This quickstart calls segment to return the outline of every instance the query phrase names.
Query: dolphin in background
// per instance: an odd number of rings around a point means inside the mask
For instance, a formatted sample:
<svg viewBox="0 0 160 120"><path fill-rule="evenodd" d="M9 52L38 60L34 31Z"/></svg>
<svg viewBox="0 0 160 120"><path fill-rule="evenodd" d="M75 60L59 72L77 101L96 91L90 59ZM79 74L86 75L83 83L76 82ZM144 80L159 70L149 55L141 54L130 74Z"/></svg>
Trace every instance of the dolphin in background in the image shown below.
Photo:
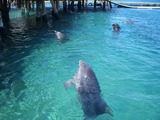
<svg viewBox="0 0 160 120"><path fill-rule="evenodd" d="M113 30L114 31L119 31L121 29L120 25L116 23L117 24L112 24Z"/></svg>
<svg viewBox="0 0 160 120"><path fill-rule="evenodd" d="M68 40L68 39L65 34L64 34L61 32L54 30L54 32L58 40L63 41Z"/></svg>
<svg viewBox="0 0 160 120"><path fill-rule="evenodd" d="M91 67L85 62L81 60L79 62L79 67L77 73L71 79L64 83L64 87L66 88L71 85L75 85L75 87L78 93L78 98L80 103L81 103L84 114L85 119L92 118L94 118L101 114L102 114L106 113L111 115L112 117L112 111L105 101L101 98L101 92L100 87L95 74Z"/></svg>

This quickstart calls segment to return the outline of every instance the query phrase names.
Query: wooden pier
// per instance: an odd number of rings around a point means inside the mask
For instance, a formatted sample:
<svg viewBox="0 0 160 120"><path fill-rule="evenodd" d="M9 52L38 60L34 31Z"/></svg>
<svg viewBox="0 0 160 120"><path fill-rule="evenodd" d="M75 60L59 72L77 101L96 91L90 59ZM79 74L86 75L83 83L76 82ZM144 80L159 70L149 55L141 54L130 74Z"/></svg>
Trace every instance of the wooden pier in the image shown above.
<svg viewBox="0 0 160 120"><path fill-rule="evenodd" d="M73 11L77 10L79 11L88 9L88 7L95 9L99 8L103 10L107 10L110 11L112 7L112 4L119 6L117 7L134 8L156 8L160 9L160 2L156 3L150 2L143 3L145 2L114 2L110 0L89 0L91 1L86 0L12 0L0 0L0 17L2 20L2 21L4 24L9 21L9 11L13 2L13 1L17 8L22 10L22 15L29 15L29 12L32 11L36 11L36 21L47 21L46 12L46 8L45 4L46 2L50 2L52 10L52 16L57 19L59 19L60 3L62 3L61 10L65 13L69 11ZM153 7L150 7L151 6Z"/></svg>
<svg viewBox="0 0 160 120"><path fill-rule="evenodd" d="M49 1L52 7L52 15L57 19L59 19L59 15L60 7L59 2L63 3L63 12L74 11L75 11L75 9L79 11L83 10L87 10L88 2L88 0L52 0L48 1L44 0L14 0L14 4L15 4L17 8L22 10L22 15L29 15L29 12L32 11L36 10L36 22L37 21L43 20L46 21L46 11L45 2ZM2 20L4 23L9 21L9 11L11 7L10 7L13 3L12 4L11 0L0 0L0 8L1 16ZM108 10L112 9L111 8L111 5L110 0L93 0L93 7L95 10L97 6L102 6L99 8L103 8L101 9L106 10L106 6L108 6ZM36 9L35 8L36 5ZM75 4L76 3L78 4Z"/></svg>

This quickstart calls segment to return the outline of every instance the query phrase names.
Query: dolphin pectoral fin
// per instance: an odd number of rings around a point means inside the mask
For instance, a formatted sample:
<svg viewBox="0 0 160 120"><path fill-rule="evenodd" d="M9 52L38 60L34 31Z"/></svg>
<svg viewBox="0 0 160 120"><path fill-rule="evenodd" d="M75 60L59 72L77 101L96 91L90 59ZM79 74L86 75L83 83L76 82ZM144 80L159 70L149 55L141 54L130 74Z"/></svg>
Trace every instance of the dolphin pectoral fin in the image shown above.
<svg viewBox="0 0 160 120"><path fill-rule="evenodd" d="M112 116L113 116L111 108L108 106L106 106L105 113L107 113L111 115Z"/></svg>
<svg viewBox="0 0 160 120"><path fill-rule="evenodd" d="M74 77L72 77L72 78L64 83L64 87L65 89L73 84L73 81Z"/></svg>

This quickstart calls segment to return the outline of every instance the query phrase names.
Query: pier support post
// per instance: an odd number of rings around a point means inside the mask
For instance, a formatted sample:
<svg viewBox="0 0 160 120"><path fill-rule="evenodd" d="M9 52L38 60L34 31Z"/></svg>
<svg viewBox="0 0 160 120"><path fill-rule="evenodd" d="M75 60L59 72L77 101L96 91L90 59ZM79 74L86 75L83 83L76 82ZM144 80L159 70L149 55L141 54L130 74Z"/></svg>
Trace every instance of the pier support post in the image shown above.
<svg viewBox="0 0 160 120"><path fill-rule="evenodd" d="M109 10L110 11L112 7L111 8L111 4L110 0L107 0L108 11Z"/></svg>
<svg viewBox="0 0 160 120"><path fill-rule="evenodd" d="M45 4L44 0L36 0L36 21L38 22L42 20L43 22L47 22L47 18L46 11Z"/></svg>
<svg viewBox="0 0 160 120"><path fill-rule="evenodd" d="M106 1L105 0L101 1L103 2L103 6L102 9L105 10L106 8L105 9L106 5Z"/></svg>
<svg viewBox="0 0 160 120"><path fill-rule="evenodd" d="M85 10L87 10L87 4L88 0L85 0L84 7Z"/></svg>
<svg viewBox="0 0 160 120"><path fill-rule="evenodd" d="M6 39L1 39L6 37L6 33L5 29L2 18L2 12L0 11L0 49L3 49L1 47L3 47L3 42L5 41L2 41Z"/></svg>
<svg viewBox="0 0 160 120"><path fill-rule="evenodd" d="M22 4L22 0L17 0L17 8L20 9Z"/></svg>
<svg viewBox="0 0 160 120"><path fill-rule="evenodd" d="M21 5L20 9L22 10L21 13L22 16L25 15L25 11L26 11L25 7L25 3L24 2L26 1L23 1L25 0L21 1Z"/></svg>
<svg viewBox="0 0 160 120"><path fill-rule="evenodd" d="M11 7L11 0L8 0L8 8L10 11Z"/></svg>
<svg viewBox="0 0 160 120"><path fill-rule="evenodd" d="M71 0L71 11L74 11L74 0Z"/></svg>
<svg viewBox="0 0 160 120"><path fill-rule="evenodd" d="M112 8L111 0L108 1L110 1L109 4L110 4L110 8Z"/></svg>
<svg viewBox="0 0 160 120"><path fill-rule="evenodd" d="M56 7L59 12L60 9L59 0L56 0Z"/></svg>
<svg viewBox="0 0 160 120"><path fill-rule="evenodd" d="M22 7L21 8L22 12L21 10L21 15L24 16L25 14L25 9L26 8Z"/></svg>
<svg viewBox="0 0 160 120"><path fill-rule="evenodd" d="M2 14L0 10L0 28L4 27L3 26Z"/></svg>
<svg viewBox="0 0 160 120"><path fill-rule="evenodd" d="M41 20L41 12L40 11L42 10L40 6L40 0L36 0L36 20L37 22Z"/></svg>
<svg viewBox="0 0 160 120"><path fill-rule="evenodd" d="M81 10L81 0L78 0L78 10Z"/></svg>
<svg viewBox="0 0 160 120"><path fill-rule="evenodd" d="M82 8L84 11L84 0L82 0Z"/></svg>
<svg viewBox="0 0 160 120"><path fill-rule="evenodd" d="M29 15L30 7L30 2L29 4L30 1L29 0L25 0L25 7L26 15Z"/></svg>
<svg viewBox="0 0 160 120"><path fill-rule="evenodd" d="M66 12L67 10L67 4L66 0L63 0L63 11Z"/></svg>
<svg viewBox="0 0 160 120"><path fill-rule="evenodd" d="M3 11L4 3L3 5L2 0L0 0L0 8L1 6L0 13L0 53L2 49L3 50L5 46L5 42L4 44L6 36L6 31L4 25L5 22L7 23L9 20L9 18L8 20L9 16L8 14L8 19L7 17L8 21L6 21L4 20L6 19L4 14L5 14L4 10ZM3 13L3 12L4 12L4 13Z"/></svg>
<svg viewBox="0 0 160 120"><path fill-rule="evenodd" d="M9 22L9 10L7 6L9 6L7 4L7 0L3 0L3 2L1 1L2 2L1 9L2 15L2 19L4 24L8 22Z"/></svg>
<svg viewBox="0 0 160 120"><path fill-rule="evenodd" d="M94 0L94 9L96 9L96 4L97 6L96 0Z"/></svg>
<svg viewBox="0 0 160 120"><path fill-rule="evenodd" d="M47 22L47 18L45 5L45 1L43 0L42 1L42 18L43 22Z"/></svg>
<svg viewBox="0 0 160 120"><path fill-rule="evenodd" d="M32 10L33 12L35 8L34 7L34 0L32 0Z"/></svg>
<svg viewBox="0 0 160 120"><path fill-rule="evenodd" d="M57 8L55 6L54 0L50 0L52 7L52 16L56 18L57 19L59 19L59 14Z"/></svg>
<svg viewBox="0 0 160 120"><path fill-rule="evenodd" d="M70 0L68 0L68 10L71 10L71 5Z"/></svg>

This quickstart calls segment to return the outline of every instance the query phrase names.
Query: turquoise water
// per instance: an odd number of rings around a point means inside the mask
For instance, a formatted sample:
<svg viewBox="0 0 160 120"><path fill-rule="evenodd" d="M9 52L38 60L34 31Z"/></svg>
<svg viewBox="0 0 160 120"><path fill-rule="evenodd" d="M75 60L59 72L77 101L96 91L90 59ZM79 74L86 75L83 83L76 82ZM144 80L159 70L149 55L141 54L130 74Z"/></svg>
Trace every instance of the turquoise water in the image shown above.
<svg viewBox="0 0 160 120"><path fill-rule="evenodd" d="M3 85L7 88L0 91L0 119L3 120L83 120L83 112L80 104L77 98L77 94L73 86L64 91L63 83L69 79L75 74L78 67L78 61L83 60L89 63L92 67L96 75L102 90L102 96L113 111L114 117L105 114L98 116L95 120L160 120L160 63L160 37L159 39L160 29L160 14L159 10L120 9L116 8L109 12L104 12L100 11L94 12L84 12L61 15L61 21L52 20L50 15L48 16L49 20L47 24L43 23L36 25L34 16L12 19L8 31L8 36L6 40L6 48L1 55L0 70L0 79L3 80ZM53 33L54 29L60 31L66 34L69 40L63 43L57 40ZM112 23L117 23L121 26L121 30L118 32L112 32ZM126 24L126 21L133 21L135 24ZM10 85L12 87L6 87Z"/></svg>

